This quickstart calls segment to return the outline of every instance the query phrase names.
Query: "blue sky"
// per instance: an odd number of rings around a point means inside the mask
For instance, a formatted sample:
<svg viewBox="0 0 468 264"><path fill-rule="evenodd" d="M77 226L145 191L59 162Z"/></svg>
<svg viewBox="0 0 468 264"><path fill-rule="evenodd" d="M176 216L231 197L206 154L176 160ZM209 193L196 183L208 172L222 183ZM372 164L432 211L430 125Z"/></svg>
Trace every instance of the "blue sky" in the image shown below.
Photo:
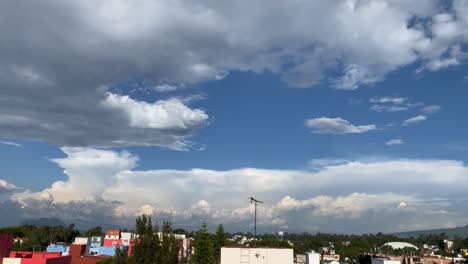
<svg viewBox="0 0 468 264"><path fill-rule="evenodd" d="M468 188L466 102L468 96L467 45L468 4L462 0L443 5L437 1L383 1L338 1L331 3L316 1L292 3L272 2L267 8L244 1L227 4L203 1L198 5L184 1L142 1L132 4L125 1L105 1L98 7L87 1L66 4L47 1L33 4L35 12L10 2L0 8L8 21L18 29L13 31L6 25L0 27L0 33L12 41L0 46L0 112L0 155L3 161L0 173L0 213L10 212L0 225L16 224L27 218L56 217L69 221L125 225L138 214L147 213L159 219L169 219L177 226L191 229L206 221L213 226L223 222L229 231L252 229L253 208L247 200L251 195L265 201L259 212L259 230L265 232L277 230L350 233L387 232L467 225L468 215L458 209L467 202L463 192ZM58 14L43 21L51 9L70 16L64 22ZM97 16L87 22L89 11Z"/></svg>

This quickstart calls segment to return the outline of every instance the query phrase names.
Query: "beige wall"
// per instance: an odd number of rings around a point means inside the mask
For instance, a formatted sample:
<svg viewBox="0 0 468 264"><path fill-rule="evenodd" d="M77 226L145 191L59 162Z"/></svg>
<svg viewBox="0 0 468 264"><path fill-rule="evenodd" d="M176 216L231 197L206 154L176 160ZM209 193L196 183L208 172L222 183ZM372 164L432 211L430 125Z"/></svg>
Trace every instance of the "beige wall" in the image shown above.
<svg viewBox="0 0 468 264"><path fill-rule="evenodd" d="M238 264L242 263L249 264L293 264L294 261L293 256L293 249L285 249L263 248L231 248L223 247L221 250L221 264Z"/></svg>

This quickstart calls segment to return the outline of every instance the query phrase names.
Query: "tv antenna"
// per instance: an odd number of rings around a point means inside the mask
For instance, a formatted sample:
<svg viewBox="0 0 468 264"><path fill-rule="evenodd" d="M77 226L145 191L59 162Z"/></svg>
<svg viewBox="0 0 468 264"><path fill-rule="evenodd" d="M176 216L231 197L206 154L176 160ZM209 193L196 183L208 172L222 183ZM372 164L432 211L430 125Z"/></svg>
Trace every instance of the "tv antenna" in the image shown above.
<svg viewBox="0 0 468 264"><path fill-rule="evenodd" d="M254 203L255 207L255 214L254 229L254 236L256 239L256 229L257 213L257 203L263 203L263 202L256 199L252 197L250 197L250 203Z"/></svg>

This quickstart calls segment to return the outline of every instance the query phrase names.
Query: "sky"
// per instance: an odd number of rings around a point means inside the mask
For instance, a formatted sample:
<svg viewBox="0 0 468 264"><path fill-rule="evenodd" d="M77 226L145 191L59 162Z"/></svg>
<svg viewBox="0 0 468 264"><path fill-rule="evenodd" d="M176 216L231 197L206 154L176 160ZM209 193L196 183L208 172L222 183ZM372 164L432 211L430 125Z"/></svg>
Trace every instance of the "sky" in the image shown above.
<svg viewBox="0 0 468 264"><path fill-rule="evenodd" d="M158 221L170 220L176 228L197 229L204 220L213 228L222 223L227 231L253 231L254 209L249 196L264 202L258 205L258 232L308 232L355 233L392 232L462 226L468 224L466 191L468 187L468 128L466 121L468 90L468 1L400 0L282 1L278 0L236 1L143 0L65 1L4 1L0 3L0 190L0 226L15 225L27 219L52 217L84 226L103 224L131 227L136 216L149 213Z"/></svg>

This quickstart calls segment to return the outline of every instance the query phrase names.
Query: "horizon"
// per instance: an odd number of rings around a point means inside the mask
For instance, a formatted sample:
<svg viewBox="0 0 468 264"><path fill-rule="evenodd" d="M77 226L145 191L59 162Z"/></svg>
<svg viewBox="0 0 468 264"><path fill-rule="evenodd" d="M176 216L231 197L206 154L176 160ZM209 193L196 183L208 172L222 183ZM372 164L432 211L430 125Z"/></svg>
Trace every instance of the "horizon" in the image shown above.
<svg viewBox="0 0 468 264"><path fill-rule="evenodd" d="M103 223L127 227L137 215L146 214L171 221L174 226L196 228L204 220L211 227L223 222L226 230L253 230L254 209L248 197L254 197L264 202L257 208L259 232L284 231L292 232L383 233L467 226L468 214L464 208L468 186L468 126L466 121L468 88L468 1L392 1L388 0L298 1L237 1L233 2L168 0L130 2L121 0L59 2L47 0L23 4L15 2L0 2L0 33L5 41L0 44L0 209L0 226L15 225L29 218L55 218L82 224Z"/></svg>

